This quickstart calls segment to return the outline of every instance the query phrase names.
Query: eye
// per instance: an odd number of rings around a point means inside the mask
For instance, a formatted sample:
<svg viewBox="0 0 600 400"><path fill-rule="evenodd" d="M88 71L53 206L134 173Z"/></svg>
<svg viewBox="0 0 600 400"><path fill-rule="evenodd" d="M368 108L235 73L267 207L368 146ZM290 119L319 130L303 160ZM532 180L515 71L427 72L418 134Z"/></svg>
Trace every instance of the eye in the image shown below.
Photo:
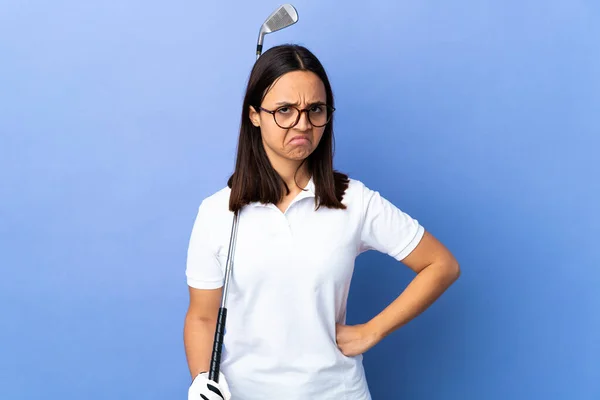
<svg viewBox="0 0 600 400"><path fill-rule="evenodd" d="M311 107L310 111L315 113L319 113L322 112L324 107L321 105L315 105Z"/></svg>
<svg viewBox="0 0 600 400"><path fill-rule="evenodd" d="M282 114L286 114L290 112L290 109L291 108L283 106L285 107L280 107L277 111L277 112Z"/></svg>

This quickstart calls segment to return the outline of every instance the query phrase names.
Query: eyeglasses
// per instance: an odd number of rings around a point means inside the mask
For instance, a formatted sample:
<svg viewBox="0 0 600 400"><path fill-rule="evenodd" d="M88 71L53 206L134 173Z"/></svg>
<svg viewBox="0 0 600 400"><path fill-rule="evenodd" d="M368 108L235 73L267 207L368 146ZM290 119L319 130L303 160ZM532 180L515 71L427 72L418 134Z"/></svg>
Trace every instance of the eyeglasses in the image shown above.
<svg viewBox="0 0 600 400"><path fill-rule="evenodd" d="M306 112L310 123L314 127L322 127L328 124L331 120L335 108L325 104L315 104L308 108L303 110L291 105L285 105L273 110L268 110L261 107L256 107L260 110L272 114L277 125L283 129L289 129L297 125L303 112Z"/></svg>

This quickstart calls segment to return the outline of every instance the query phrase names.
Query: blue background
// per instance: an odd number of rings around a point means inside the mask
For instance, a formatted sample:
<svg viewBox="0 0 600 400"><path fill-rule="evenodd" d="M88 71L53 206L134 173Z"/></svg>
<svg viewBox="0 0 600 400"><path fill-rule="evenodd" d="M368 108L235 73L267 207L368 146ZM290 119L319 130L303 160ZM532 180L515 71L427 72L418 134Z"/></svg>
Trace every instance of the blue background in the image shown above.
<svg viewBox="0 0 600 400"><path fill-rule="evenodd" d="M600 399L600 254L599 250L600 136L600 4L595 1L554 0L502 1L296 1L300 23L265 38L265 47L290 41L308 46L324 62L336 94L336 166L379 192L420 221L452 250L462 265L463 276L432 308L365 354L365 365L374 399L578 399ZM188 297L184 274L187 243L200 199L223 187L232 169L244 86L253 62L258 28L279 3L270 1L221 3L216 1L2 1L0 12L0 399L185 399L189 377L181 338ZM393 300L413 277L409 270L386 256L370 253L359 257L349 303L349 323L364 322Z"/></svg>

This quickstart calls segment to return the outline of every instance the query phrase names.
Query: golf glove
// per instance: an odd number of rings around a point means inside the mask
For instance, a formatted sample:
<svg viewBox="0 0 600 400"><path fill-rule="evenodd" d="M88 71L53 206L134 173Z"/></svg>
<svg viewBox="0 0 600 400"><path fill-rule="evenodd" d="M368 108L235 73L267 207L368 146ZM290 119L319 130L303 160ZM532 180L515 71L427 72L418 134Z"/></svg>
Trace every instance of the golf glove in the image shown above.
<svg viewBox="0 0 600 400"><path fill-rule="evenodd" d="M226 380L223 374L219 372L219 383L209 380L208 376L208 372L202 372L193 381L188 391L188 400L231 400L231 394Z"/></svg>

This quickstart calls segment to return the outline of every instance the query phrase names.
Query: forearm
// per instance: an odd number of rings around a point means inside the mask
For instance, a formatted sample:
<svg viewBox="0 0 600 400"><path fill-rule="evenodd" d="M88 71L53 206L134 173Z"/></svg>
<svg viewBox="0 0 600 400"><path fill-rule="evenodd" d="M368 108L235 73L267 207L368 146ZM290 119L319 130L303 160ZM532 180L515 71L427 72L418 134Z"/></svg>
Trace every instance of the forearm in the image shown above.
<svg viewBox="0 0 600 400"><path fill-rule="evenodd" d="M458 277L460 273L458 265L454 263L440 263L433 263L425 268L417 275L400 295L387 307L380 313L367 323L367 324L374 334L381 339L410 321L416 317L429 307Z"/></svg>
<svg viewBox="0 0 600 400"><path fill-rule="evenodd" d="M216 326L216 319L202 319L188 315L185 320L184 331L184 343L188 366L193 380L200 372L208 371L209 369Z"/></svg>

